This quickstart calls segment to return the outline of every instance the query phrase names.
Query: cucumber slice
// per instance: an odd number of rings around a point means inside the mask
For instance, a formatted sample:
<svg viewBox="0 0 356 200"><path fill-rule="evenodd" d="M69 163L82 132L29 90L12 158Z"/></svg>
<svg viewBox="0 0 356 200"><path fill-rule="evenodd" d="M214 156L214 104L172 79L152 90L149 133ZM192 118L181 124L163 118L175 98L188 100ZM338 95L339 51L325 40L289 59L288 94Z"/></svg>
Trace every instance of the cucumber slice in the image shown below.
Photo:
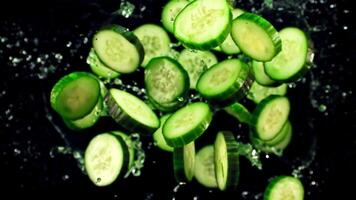
<svg viewBox="0 0 356 200"><path fill-rule="evenodd" d="M260 102L253 113L253 119L255 126L252 126L252 130L256 133L256 137L262 140L262 141L266 141L271 140L276 137L283 127L287 121L290 110L290 103L287 97L276 95L271 95Z"/></svg>
<svg viewBox="0 0 356 200"><path fill-rule="evenodd" d="M286 82L296 80L302 76L308 69L306 64L308 51L308 40L304 32L297 28L293 27L289 27L281 30L279 34L283 43L282 50L275 58L269 62L265 62L265 70L268 76L275 80Z"/></svg>
<svg viewBox="0 0 356 200"><path fill-rule="evenodd" d="M99 81L92 74L85 72L74 72L70 74L63 77L56 83L51 92L50 100L52 108L64 118L71 120L75 120L80 119L86 116L93 110L97 103L100 96L100 88Z"/></svg>
<svg viewBox="0 0 356 200"><path fill-rule="evenodd" d="M195 165L194 176L199 183L206 187L211 188L217 188L217 184L215 172L214 157L214 146L212 145L208 145L199 150L195 157Z"/></svg>
<svg viewBox="0 0 356 200"><path fill-rule="evenodd" d="M238 144L234 137L232 133L227 131L220 131L217 135L214 145L215 155L215 171L218 188L223 191L228 190L234 189L237 187L239 180L239 163Z"/></svg>
<svg viewBox="0 0 356 200"><path fill-rule="evenodd" d="M303 200L304 198L304 189L303 185L299 179L294 177L288 176L279 176L274 178L273 178L268 185L264 193L264 200L284 200L288 199L293 200Z"/></svg>
<svg viewBox="0 0 356 200"><path fill-rule="evenodd" d="M125 143L128 149L129 155L128 170L129 170L133 167L135 155L135 148L132 140L130 136L120 131L111 131L110 133L117 136L121 137Z"/></svg>
<svg viewBox="0 0 356 200"><path fill-rule="evenodd" d="M166 114L160 118L160 127L155 131L153 135L154 143L156 145L161 149L166 151L173 152L173 147L169 146L165 140L163 136L162 129L163 126L166 121L171 115L172 114Z"/></svg>
<svg viewBox="0 0 356 200"><path fill-rule="evenodd" d="M195 90L197 82L202 73L213 65L217 63L217 59L215 55L209 51L203 51L187 49L185 49L179 54L178 61L188 73L190 81L190 88Z"/></svg>
<svg viewBox="0 0 356 200"><path fill-rule="evenodd" d="M186 99L189 88L189 77L187 73L179 63L171 58L167 57L156 57L151 60L148 64L145 70L145 86L150 102L159 110L167 112L175 110L184 104Z"/></svg>
<svg viewBox="0 0 356 200"><path fill-rule="evenodd" d="M93 40L93 47L95 52L103 64L115 71L119 73L131 73L135 71L142 61L144 54L142 45L136 36L125 28L117 25L113 25L111 26L105 27L100 30L94 35Z"/></svg>
<svg viewBox="0 0 356 200"><path fill-rule="evenodd" d="M244 63L237 59L228 59L213 66L203 73L199 79L197 85L197 91L205 98L209 100L213 103L220 104L226 106L235 102L239 100L246 95L248 91L253 79L251 79L249 67Z"/></svg>
<svg viewBox="0 0 356 200"><path fill-rule="evenodd" d="M183 8L190 2L186 0L170 0L163 8L161 17L161 21L164 27L167 30L172 33L173 33L173 29L174 21L176 17Z"/></svg>
<svg viewBox="0 0 356 200"><path fill-rule="evenodd" d="M183 147L174 148L173 155L173 161L174 171L175 177L178 182L190 182L193 178L194 174L195 158L195 146L194 141L188 144L183 146Z"/></svg>
<svg viewBox="0 0 356 200"><path fill-rule="evenodd" d="M144 59L141 66L145 67L153 57L165 56L169 54L171 41L166 31L160 26L153 24L145 24L140 26L133 31L136 36L138 37L142 44L144 49L145 54Z"/></svg>
<svg viewBox="0 0 356 200"><path fill-rule="evenodd" d="M153 133L159 126L159 120L155 113L151 109L150 107L137 97L127 92L117 89L110 89L106 97L105 96L105 101L108 107L110 116L119 124L123 127L130 131L145 134Z"/></svg>
<svg viewBox="0 0 356 200"><path fill-rule="evenodd" d="M210 109L208 104L201 102L198 102L189 104L182 108L178 110L167 120L163 126L163 135L168 145L175 147L181 147L191 142L196 139L203 134L208 127L212 119L213 112Z"/></svg>
<svg viewBox="0 0 356 200"><path fill-rule="evenodd" d="M232 25L231 35L233 39L242 52L249 56L255 60L264 62L272 60L281 50L281 40L277 31L267 20L257 15L250 13L245 12L237 18L233 20Z"/></svg>
<svg viewBox="0 0 356 200"><path fill-rule="evenodd" d="M252 63L252 68L255 79L255 81L259 84L263 86L272 86L276 84L276 81L272 80L265 72L264 63L253 60Z"/></svg>
<svg viewBox="0 0 356 200"><path fill-rule="evenodd" d="M276 137L271 140L264 141L265 144L269 146L272 146L280 144L282 141L283 143L282 147L287 146L285 143L289 143L291 134L292 132L292 127L290 121L287 121L283 126L281 130L279 132Z"/></svg>
<svg viewBox="0 0 356 200"><path fill-rule="evenodd" d="M118 77L120 74L111 69L101 62L99 58L95 52L93 48L92 48L87 59L87 63L88 63L90 67L93 72L94 73L100 77L105 78L112 79Z"/></svg>
<svg viewBox="0 0 356 200"><path fill-rule="evenodd" d="M225 40L230 31L231 27L231 18L232 18L230 10L228 3L224 0L196 0L187 5L183 10L179 13L174 22L174 34L177 39L189 48L203 50L207 50L213 48L217 46Z"/></svg>
<svg viewBox="0 0 356 200"><path fill-rule="evenodd" d="M283 96L286 95L288 87L287 84L282 84L278 86L273 87L269 87L263 86L259 84L256 82L255 81L252 85L250 90L247 95L247 98L253 101L257 104L263 100L264 99L271 95L279 95Z"/></svg>
<svg viewBox="0 0 356 200"><path fill-rule="evenodd" d="M237 102L229 106L224 108L225 111L229 114L234 117L239 121L243 123L252 124L252 116L251 114L246 107L241 104Z"/></svg>
<svg viewBox="0 0 356 200"><path fill-rule="evenodd" d="M103 108L103 102L102 97L99 97L98 101L96 105L92 111L87 115L82 118L75 120L71 120L64 118L63 119L64 122L68 128L73 130L77 131L88 128L92 127L96 122L100 119Z"/></svg>
<svg viewBox="0 0 356 200"><path fill-rule="evenodd" d="M117 137L113 135L107 133L103 133L96 136L91 140L85 151L85 155L84 159L86 171L91 181L97 186L105 186L109 185L115 181L119 176L125 173L128 165L129 159L129 155L127 147L125 143L121 137Z"/></svg>

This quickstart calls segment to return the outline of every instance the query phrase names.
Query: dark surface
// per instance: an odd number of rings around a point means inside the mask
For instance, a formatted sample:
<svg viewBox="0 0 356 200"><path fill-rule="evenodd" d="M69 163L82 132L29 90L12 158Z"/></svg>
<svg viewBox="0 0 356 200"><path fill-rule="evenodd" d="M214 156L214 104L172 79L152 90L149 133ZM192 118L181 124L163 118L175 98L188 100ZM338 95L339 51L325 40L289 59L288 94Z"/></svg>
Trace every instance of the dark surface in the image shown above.
<svg viewBox="0 0 356 200"><path fill-rule="evenodd" d="M146 151L146 162L141 176L121 180L106 188L96 188L77 166L77 162L71 154L62 154L50 155L52 148L67 145L56 129L49 121L47 115L53 117L53 120L65 134L73 148L83 150L91 137L97 133L117 126L107 119L101 120L97 126L87 131L77 133L67 130L58 117L48 106L48 98L51 88L58 79L69 72L79 70L89 70L85 60L91 45L90 39L94 31L104 23L115 22L132 29L138 25L149 22L159 23L160 9L164 1L135 1L136 9L131 20L109 14L119 7L120 1L83 1L56 0L54 1L32 1L28 2L10 1L10 5L2 5L0 9L0 161L1 191L12 195L29 194L38 197L47 194L43 191L52 192L51 197L64 196L72 197L71 192L86 197L100 197L104 199L178 199L262 199L261 194L268 183L268 179L276 175L291 174L293 170L307 161L312 160L306 169L301 170L302 181L306 189L306 199L329 199L333 196L338 199L352 193L355 179L356 138L355 97L353 92L355 59L355 29L353 20L355 16L350 1L314 0L276 1L274 10L263 9L262 14L279 28L289 25L298 26L308 31L315 48L315 67L305 75L305 79L292 86L288 93L292 104L291 122L294 126L295 138L283 158L263 157L264 170L260 171L250 166L247 160L242 159L240 188L234 193L226 193L205 189L196 182L183 186L177 192L173 191L176 184L172 171L171 155L156 149L150 142L150 138L143 138L144 147ZM215 131L222 129L237 130L238 126L235 120L226 116L219 112L201 142L212 141ZM260 8L262 1L243 1L240 7L247 10ZM123 82L129 82L142 76L142 71L123 78ZM247 130L243 126L238 134L242 142L247 142ZM276 11L278 7L284 7L284 11ZM13 194L13 190L22 192ZM252 109L254 104L248 103ZM144 7L144 12L138 11ZM321 109L326 105L326 110Z"/></svg>

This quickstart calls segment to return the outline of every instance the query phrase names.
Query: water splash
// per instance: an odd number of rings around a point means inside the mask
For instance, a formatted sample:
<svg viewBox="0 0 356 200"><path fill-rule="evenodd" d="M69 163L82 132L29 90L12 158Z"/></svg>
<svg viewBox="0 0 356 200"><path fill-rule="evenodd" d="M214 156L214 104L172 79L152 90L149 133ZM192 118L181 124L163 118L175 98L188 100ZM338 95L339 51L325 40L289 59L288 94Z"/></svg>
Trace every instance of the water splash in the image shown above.
<svg viewBox="0 0 356 200"><path fill-rule="evenodd" d="M133 166L129 169L128 170L124 177L126 178L131 174L134 176L139 176L141 175L141 171L144 166L145 160L145 153L142 147L142 143L140 140L140 136L138 133L134 133L130 135L133 147L135 150L135 157Z"/></svg>
<svg viewBox="0 0 356 200"><path fill-rule="evenodd" d="M133 13L135 9L135 5L127 1L123 0L122 0L120 4L120 8L112 14L120 15L126 18L130 18Z"/></svg>
<svg viewBox="0 0 356 200"><path fill-rule="evenodd" d="M239 154L245 157L251 162L252 166L254 166L258 168L260 170L262 170L262 163L260 159L260 152L253 148L254 147L250 144L245 144L238 142L238 150Z"/></svg>

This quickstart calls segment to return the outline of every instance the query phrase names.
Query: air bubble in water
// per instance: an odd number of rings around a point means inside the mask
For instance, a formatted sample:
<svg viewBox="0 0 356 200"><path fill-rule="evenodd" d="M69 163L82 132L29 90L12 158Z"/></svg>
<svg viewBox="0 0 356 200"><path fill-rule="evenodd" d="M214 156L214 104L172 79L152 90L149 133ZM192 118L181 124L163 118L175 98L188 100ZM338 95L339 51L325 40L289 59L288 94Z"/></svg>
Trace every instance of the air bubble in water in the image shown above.
<svg viewBox="0 0 356 200"><path fill-rule="evenodd" d="M318 111L319 110L321 112L325 112L327 110L327 106L323 104L319 105Z"/></svg>

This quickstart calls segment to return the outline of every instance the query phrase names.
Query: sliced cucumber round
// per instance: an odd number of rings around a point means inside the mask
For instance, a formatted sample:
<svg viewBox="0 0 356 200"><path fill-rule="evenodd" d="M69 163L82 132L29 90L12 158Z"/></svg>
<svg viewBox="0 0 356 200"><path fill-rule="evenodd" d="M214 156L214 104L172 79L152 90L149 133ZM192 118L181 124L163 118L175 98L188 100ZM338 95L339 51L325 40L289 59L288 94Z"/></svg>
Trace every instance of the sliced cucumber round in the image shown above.
<svg viewBox="0 0 356 200"><path fill-rule="evenodd" d="M143 134L149 134L154 132L159 126L159 120L155 113L154 113L150 107L137 97L127 92L117 89L110 89L105 99L107 105L109 110L109 113L114 120L123 127L133 132L137 132Z"/></svg>
<svg viewBox="0 0 356 200"><path fill-rule="evenodd" d="M174 22L174 34L177 39L185 45L190 48L194 49L207 50L213 48L217 46L225 40L230 31L231 27L231 19L232 17L228 3L224 0L196 0L187 5L183 10L179 13Z"/></svg>
<svg viewBox="0 0 356 200"><path fill-rule="evenodd" d="M238 144L234 137L232 133L227 131L221 131L217 134L214 145L215 157L215 171L218 188L223 191L226 190L231 190L236 188L238 184L239 180L239 163Z"/></svg>
<svg viewBox="0 0 356 200"><path fill-rule="evenodd" d="M294 177L288 176L278 176L274 178L273 178L268 185L264 193L264 200L284 200L288 199L295 200L303 200L304 198L304 189L303 185L299 179Z"/></svg>
<svg viewBox="0 0 356 200"><path fill-rule="evenodd" d="M283 96L286 95L288 87L287 84L282 84L278 86L263 86L259 84L256 82L254 82L251 87L247 95L247 98L251 100L257 104L263 100L264 99L271 95L279 95Z"/></svg>
<svg viewBox="0 0 356 200"><path fill-rule="evenodd" d="M100 87L99 82L96 77L89 73L85 72L74 72L70 74L65 76L58 81L52 89L51 94L50 100L52 108L64 118L71 120L76 120L84 117L89 114L93 110L97 103L100 96Z"/></svg>
<svg viewBox="0 0 356 200"><path fill-rule="evenodd" d="M85 166L86 171L90 179L95 185L100 186L105 186L109 185L115 181L119 176L125 173L128 165L129 159L129 155L127 147L125 143L121 137L117 137L111 134L105 133L96 136L92 139L86 149L84 158Z"/></svg>
<svg viewBox="0 0 356 200"><path fill-rule="evenodd" d="M166 114L160 118L160 127L154 132L153 137L155 143L154 144L158 146L161 149L166 151L173 152L173 147L169 146L165 140L163 136L162 129L163 126L166 121L171 115L172 114Z"/></svg>
<svg viewBox="0 0 356 200"><path fill-rule="evenodd" d="M112 79L117 77L121 74L111 69L101 62L99 58L95 52L93 48L92 48L87 59L87 63L88 63L90 67L93 72L94 73L100 77L105 78Z"/></svg>
<svg viewBox="0 0 356 200"><path fill-rule="evenodd" d="M188 144L183 146L183 147L174 148L173 155L173 161L174 171L175 177L178 182L189 182L193 179L194 175L195 157L195 146L194 141Z"/></svg>
<svg viewBox="0 0 356 200"><path fill-rule="evenodd" d="M151 60L146 67L145 72L145 86L150 102L159 110L167 112L175 110L181 106L186 102L186 99L189 88L189 78L188 74L179 63L171 58L167 57L156 57Z"/></svg>
<svg viewBox="0 0 356 200"><path fill-rule="evenodd" d="M274 58L269 62L265 62L265 70L268 76L275 80L279 81L288 82L296 80L302 76L308 69L306 64L308 51L308 40L304 32L298 28L293 27L289 27L281 30L279 34L281 38L283 46L282 47L282 51Z"/></svg>
<svg viewBox="0 0 356 200"><path fill-rule="evenodd" d="M140 26L133 31L136 36L138 37L142 44L144 49L145 54L144 59L141 66L145 67L153 57L166 56L169 54L171 41L167 32L160 26L153 24L145 24Z"/></svg>
<svg viewBox="0 0 356 200"><path fill-rule="evenodd" d="M183 67L187 72L189 76L190 82L190 88L195 90L197 82L202 73L212 66L213 65L217 63L218 61L215 55L209 51L203 51L187 49L185 49L179 54L178 61L178 62L182 64Z"/></svg>
<svg viewBox="0 0 356 200"><path fill-rule="evenodd" d="M276 81L272 80L268 75L266 75L264 67L264 63L253 60L252 63L252 68L255 79L255 81L259 84L263 86L272 86L276 84Z"/></svg>
<svg viewBox="0 0 356 200"><path fill-rule="evenodd" d="M241 104L237 102L229 106L224 108L225 111L229 114L237 119L241 122L243 123L252 124L252 116L251 114L246 107Z"/></svg>
<svg viewBox="0 0 356 200"><path fill-rule="evenodd" d="M260 102L253 113L253 119L255 126L252 126L253 132L257 134L256 136L263 141L266 141L274 139L282 129L285 123L287 122L290 110L290 103L287 97L276 95L271 95Z"/></svg>
<svg viewBox="0 0 356 200"><path fill-rule="evenodd" d="M168 145L175 147L181 147L191 142L197 138L204 133L204 132L208 127L212 119L213 112L210 109L208 104L201 102L198 102L189 104L173 113L168 119L163 126L163 135Z"/></svg>
<svg viewBox="0 0 356 200"><path fill-rule="evenodd" d="M186 0L170 0L163 8L161 17L161 21L165 29L166 28L169 32L173 33L173 27L176 16L180 13L179 12L190 2Z"/></svg>
<svg viewBox="0 0 356 200"><path fill-rule="evenodd" d="M111 26L105 27L100 30L94 35L93 40L93 47L95 52L98 56L102 63L113 70L120 73L131 73L135 71L142 61L144 56L143 46L142 45L136 36L125 28L117 25L113 25Z"/></svg>
<svg viewBox="0 0 356 200"><path fill-rule="evenodd" d="M210 188L217 188L217 184L215 172L214 153L214 146L212 145L208 145L199 150L195 157L195 165L194 176L197 181L204 186Z"/></svg>
<svg viewBox="0 0 356 200"><path fill-rule="evenodd" d="M264 62L272 60L281 50L281 40L277 31L267 20L260 16L250 13L246 12L233 20L232 24L232 28L231 35L233 39L241 50L243 52L255 60Z"/></svg>
<svg viewBox="0 0 356 200"><path fill-rule="evenodd" d="M249 67L244 63L237 59L228 59L213 66L203 73L199 79L197 85L197 91L205 98L217 104L225 106L237 101L246 95L253 80L251 77Z"/></svg>

